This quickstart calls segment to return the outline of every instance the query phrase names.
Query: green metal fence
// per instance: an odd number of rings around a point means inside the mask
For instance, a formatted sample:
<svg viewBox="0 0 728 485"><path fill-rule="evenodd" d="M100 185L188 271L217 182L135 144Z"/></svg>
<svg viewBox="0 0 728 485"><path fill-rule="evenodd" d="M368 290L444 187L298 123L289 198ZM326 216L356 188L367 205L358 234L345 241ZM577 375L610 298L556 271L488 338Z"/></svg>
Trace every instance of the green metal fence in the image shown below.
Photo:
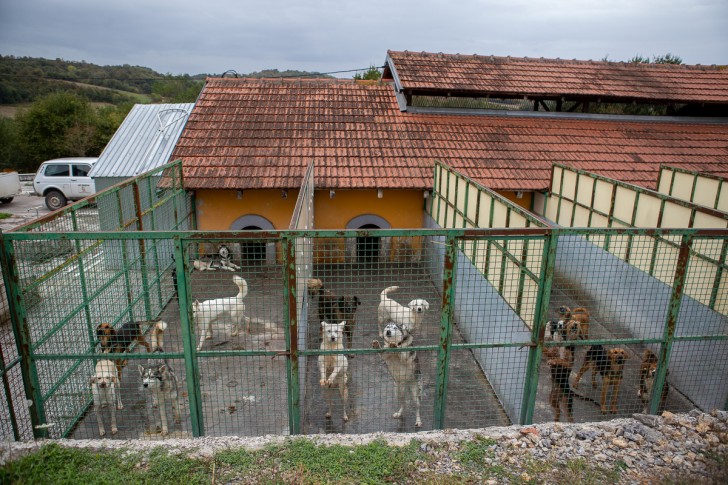
<svg viewBox="0 0 728 485"><path fill-rule="evenodd" d="M99 437L101 423L107 436L116 439L341 432L354 433L479 427L554 420L557 406L563 420L594 421L646 411L726 408L728 397L728 321L718 310L727 302L715 301L713 307L687 293L725 295L713 273L725 270L725 259L716 259L700 277L705 254L719 254L728 244L727 229L551 228L442 166L436 173L436 191L425 215L427 230L327 231L313 229L311 169L300 193L293 225L286 231L195 231L190 197L182 189L180 164L171 165L2 237L2 261L11 325L2 326L3 439ZM111 428L111 407L93 402L94 380L107 360L122 373L117 388L124 406L115 411L117 430ZM673 241L676 257L655 259L658 271L651 275L637 260L620 258L629 248L648 247L657 239ZM136 322L144 340L121 341L123 353L104 352L103 322L120 332L126 322ZM347 321L340 347L322 346L321 321ZM342 380L321 383L320 362L346 366L346 401L340 393ZM232 250L232 265L208 267L200 257L223 243ZM560 307L586 307L590 321L574 333ZM379 307L386 288L390 299L423 312L394 311L380 321ZM366 253L342 255L338 248L355 239L367 240ZM409 332L408 346L395 346L397 331ZM609 368L609 358L620 350L625 360ZM442 229L437 225L451 221L465 227ZM484 215L489 228L473 228ZM161 352L148 352L143 342L159 347ZM502 217L514 227L496 227ZM608 249L593 243L610 240ZM647 350L655 361L642 361ZM604 358L592 356L602 346ZM397 240L396 248L382 240Z"/></svg>
<svg viewBox="0 0 728 485"><path fill-rule="evenodd" d="M685 274L695 255L694 244L723 246L728 234L718 230L580 230L529 228L493 229L396 230L376 232L377 237L408 238L415 255L404 262L391 257L323 264L312 255L318 239L355 238L372 231L311 231L237 232L161 231L78 233L4 233L3 247L25 393L34 403L28 410L34 436L89 438L98 436L97 420L104 422L108 436L122 439L217 435L252 435L332 432L416 431L414 400L407 395L401 420L391 417L398 410L397 381L384 357L393 353L417 352L423 429L478 427L553 420L549 351L566 345L552 340L546 321L559 318L559 305L586 306L591 314L589 338L573 341L572 383L592 345L623 349L627 356L613 411L600 411L602 377L597 376L598 389L592 389L590 368L576 391L590 401L577 399L573 406L575 420L588 421L629 415L642 410L726 407L728 347L725 318L683 293ZM101 353L95 328L102 321L118 327L138 314L146 340L151 342L154 322L166 321L161 353L151 354L135 342L125 354L120 389L124 407L116 412L118 433L110 435L110 410L93 406L90 384L97 361L120 356ZM525 242L542 253L538 287L521 297L537 310L532 322L525 322L477 266L472 252L484 251L496 241ZM658 236L680 238L680 255L672 285L663 283L588 242L587 237L600 235L624 242ZM356 296L351 349L321 350L319 302L329 296L301 291L299 265L311 265L310 278L319 279L335 298ZM430 303L413 332L412 348L386 348L379 334L377 312L383 288L397 285L388 296L406 306L410 300L423 299ZM41 302L27 310L23 302L29 288L18 278L34 266L28 247L68 245L72 251L62 256L84 267L84 278L61 267L39 285ZM278 248L275 264L265 260L265 250L236 251L236 271L194 271L200 244L244 245L263 248L273 241ZM165 363L176 375L182 412L180 423L174 423L170 399L153 406L153 396L143 386L138 367ZM173 248L178 298L173 297L173 283L160 268L142 264L141 251L104 251L104 262L92 265L89 247ZM336 389L320 386L319 357L345 352L348 371L348 422L343 421L343 402ZM656 390L650 400L639 397L643 351L651 348L658 360L655 390L667 379L670 387L664 404ZM220 299L227 299L216 307L210 340L202 338L204 321L193 313L194 303ZM234 275L246 279L245 318L235 320L230 313L239 290ZM155 301L159 280L170 298L158 314L146 315L147 300ZM169 434L161 435L159 406L166 406ZM327 397L333 402L333 417L325 418ZM140 267L151 273L144 279Z"/></svg>

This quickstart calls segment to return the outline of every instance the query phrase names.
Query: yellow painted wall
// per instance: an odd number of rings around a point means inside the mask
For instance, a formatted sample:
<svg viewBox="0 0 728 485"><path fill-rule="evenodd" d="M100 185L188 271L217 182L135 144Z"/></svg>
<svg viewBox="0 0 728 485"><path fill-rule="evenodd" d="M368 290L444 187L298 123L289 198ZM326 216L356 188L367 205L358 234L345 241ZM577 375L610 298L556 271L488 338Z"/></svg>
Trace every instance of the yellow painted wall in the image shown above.
<svg viewBox="0 0 728 485"><path fill-rule="evenodd" d="M393 229L422 227L424 202L422 190L382 190L382 198L378 198L376 190L336 190L332 199L328 190L316 190L314 197L314 221L316 229L346 229L349 222L355 217L365 215L376 215L387 221ZM257 215L268 219L276 229L288 229L295 206L298 190L289 190L287 198L283 200L280 189L271 190L244 190L241 197L236 190L200 190L196 192L196 212L198 229L210 231L230 229L233 223L242 216ZM320 262L342 262L345 257L344 241L340 238L336 240L317 240L315 259ZM419 239L406 241L394 237L390 247L390 258L394 259L403 254L410 258L415 253L419 253L422 244Z"/></svg>
<svg viewBox="0 0 728 485"><path fill-rule="evenodd" d="M298 194L298 190L289 190L286 200L281 197L281 190L245 190L239 198L237 190L197 190L196 195L196 211L198 230L229 230L234 221L245 215L258 215L267 219L272 223L275 229L288 229Z"/></svg>

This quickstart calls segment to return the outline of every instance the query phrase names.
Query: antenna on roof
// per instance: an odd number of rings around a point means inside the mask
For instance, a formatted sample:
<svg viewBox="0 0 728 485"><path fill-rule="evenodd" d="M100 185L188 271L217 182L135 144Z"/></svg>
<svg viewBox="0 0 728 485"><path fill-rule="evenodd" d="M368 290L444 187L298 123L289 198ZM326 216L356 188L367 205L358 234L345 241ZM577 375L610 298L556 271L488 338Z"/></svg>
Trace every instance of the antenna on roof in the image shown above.
<svg viewBox="0 0 728 485"><path fill-rule="evenodd" d="M238 74L235 70L231 69L222 73L221 78L225 78L226 74L233 74L235 78L238 78Z"/></svg>

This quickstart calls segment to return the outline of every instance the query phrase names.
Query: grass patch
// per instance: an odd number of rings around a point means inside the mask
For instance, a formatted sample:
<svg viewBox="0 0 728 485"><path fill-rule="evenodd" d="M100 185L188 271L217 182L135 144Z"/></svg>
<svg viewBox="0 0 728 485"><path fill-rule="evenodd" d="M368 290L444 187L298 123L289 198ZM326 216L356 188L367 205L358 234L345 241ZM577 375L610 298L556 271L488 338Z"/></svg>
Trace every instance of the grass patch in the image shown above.
<svg viewBox="0 0 728 485"><path fill-rule="evenodd" d="M414 441L403 447L388 446L384 441L378 440L368 444L355 447L336 445L327 446L317 445L306 439L294 439L283 445L275 445L256 452L240 450L217 453L216 460L222 477L227 480L253 475L260 477L265 476L274 481L305 483L368 483L401 482L411 475L415 461L426 459L426 455L419 452L419 443Z"/></svg>
<svg viewBox="0 0 728 485"><path fill-rule="evenodd" d="M176 483L196 484L209 483L209 465L203 462L169 454L161 448L152 451L148 458L143 458L139 453L125 453L112 451L96 452L80 449L66 448L52 443L44 446L37 452L7 464L0 469L0 483L19 484L109 484Z"/></svg>
<svg viewBox="0 0 728 485"><path fill-rule="evenodd" d="M4 213L0 212L0 220L5 219L12 217L12 214L6 213Z"/></svg>
<svg viewBox="0 0 728 485"><path fill-rule="evenodd" d="M271 446L259 451L235 450L218 452L214 458L209 460L187 458L183 455L169 453L163 448L156 448L147 454L125 451L94 451L62 447L56 444L45 445L36 452L0 467L0 483L25 484L103 484L182 483L188 485L239 480L263 483L362 483L369 484L390 482L403 483L412 475L416 460L426 460L426 456L419 451L419 442L413 441L405 447L388 446L383 440L356 447L334 446L319 446L306 439L294 439L283 445Z"/></svg>

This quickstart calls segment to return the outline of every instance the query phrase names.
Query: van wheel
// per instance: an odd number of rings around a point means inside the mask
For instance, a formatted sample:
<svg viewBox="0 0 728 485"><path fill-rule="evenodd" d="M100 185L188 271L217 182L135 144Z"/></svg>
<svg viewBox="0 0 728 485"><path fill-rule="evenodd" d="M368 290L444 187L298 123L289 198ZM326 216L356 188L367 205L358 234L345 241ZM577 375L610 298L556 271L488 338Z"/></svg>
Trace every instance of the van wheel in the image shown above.
<svg viewBox="0 0 728 485"><path fill-rule="evenodd" d="M0 198L0 203L6 204L12 202L12 200L15 198L13 197L3 197L5 198Z"/></svg>
<svg viewBox="0 0 728 485"><path fill-rule="evenodd" d="M59 209L63 207L67 204L67 200L65 196L59 191L55 190L51 190L46 194L45 199L45 203L49 210L54 211Z"/></svg>

